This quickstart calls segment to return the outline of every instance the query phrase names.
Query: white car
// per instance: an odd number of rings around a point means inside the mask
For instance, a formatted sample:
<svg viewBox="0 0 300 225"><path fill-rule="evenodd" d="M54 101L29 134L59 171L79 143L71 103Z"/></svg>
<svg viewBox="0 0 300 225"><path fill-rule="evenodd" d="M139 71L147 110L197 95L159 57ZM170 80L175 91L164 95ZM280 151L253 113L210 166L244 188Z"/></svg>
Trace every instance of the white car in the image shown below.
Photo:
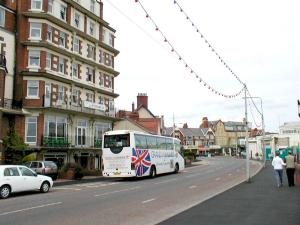
<svg viewBox="0 0 300 225"><path fill-rule="evenodd" d="M51 177L36 174L34 171L25 166L19 165L0 165L0 198L5 199L3 198L8 198L11 193L19 192L36 190L40 190L40 192L44 193L48 192L53 185L53 181Z"/></svg>

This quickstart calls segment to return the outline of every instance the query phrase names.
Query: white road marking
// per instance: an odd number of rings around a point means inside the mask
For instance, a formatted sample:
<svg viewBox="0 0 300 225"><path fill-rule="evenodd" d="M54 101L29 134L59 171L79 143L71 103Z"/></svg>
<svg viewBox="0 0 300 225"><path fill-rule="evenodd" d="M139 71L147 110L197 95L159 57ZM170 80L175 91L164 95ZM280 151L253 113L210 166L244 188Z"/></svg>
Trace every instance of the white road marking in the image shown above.
<svg viewBox="0 0 300 225"><path fill-rule="evenodd" d="M72 190L79 191L83 189L75 188L71 188L57 187L52 188L55 190Z"/></svg>
<svg viewBox="0 0 300 225"><path fill-rule="evenodd" d="M111 194L122 192L128 191L135 190L140 188L140 186L137 186L137 187L125 189L113 191L112 192L108 192L100 194L94 195L94 197L105 196Z"/></svg>
<svg viewBox="0 0 300 225"><path fill-rule="evenodd" d="M222 178L219 177L214 180L218 181Z"/></svg>
<svg viewBox="0 0 300 225"><path fill-rule="evenodd" d="M43 205L37 206L36 206L28 208L26 208L18 210L6 212L0 214L0 216L2 216L15 213L26 211L34 209L46 207L51 206L62 204L62 202L57 202L53 203Z"/></svg>
<svg viewBox="0 0 300 225"><path fill-rule="evenodd" d="M155 198L151 198L153 199L149 199L142 202L142 204L148 203L155 200Z"/></svg>
<svg viewBox="0 0 300 225"><path fill-rule="evenodd" d="M188 188L193 189L197 187L196 185L193 185Z"/></svg>
<svg viewBox="0 0 300 225"><path fill-rule="evenodd" d="M167 183L172 181L176 181L178 179L174 178L172 179L170 179L163 181L155 183L156 184L160 184Z"/></svg>

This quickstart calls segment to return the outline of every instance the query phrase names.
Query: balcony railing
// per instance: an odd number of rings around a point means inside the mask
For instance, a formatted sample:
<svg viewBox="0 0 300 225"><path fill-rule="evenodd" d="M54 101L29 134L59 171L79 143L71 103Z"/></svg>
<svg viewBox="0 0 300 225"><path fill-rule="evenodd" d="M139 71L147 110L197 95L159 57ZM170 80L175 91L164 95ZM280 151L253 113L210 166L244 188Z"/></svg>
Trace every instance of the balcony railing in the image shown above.
<svg viewBox="0 0 300 225"><path fill-rule="evenodd" d="M71 103L67 103L64 101L58 101L55 103L51 102L51 100L46 100L44 95L43 100L44 98L44 107L47 107L61 109L69 110L73 111L86 113L96 115L98 115L110 117L115 117L115 110L105 111L94 108L85 107L83 103L85 102L83 101L79 104L78 105L70 102Z"/></svg>
<svg viewBox="0 0 300 225"><path fill-rule="evenodd" d="M43 146L48 147L69 147L70 144L67 137L44 137L43 140Z"/></svg>
<svg viewBox="0 0 300 225"><path fill-rule="evenodd" d="M76 136L72 136L72 138L64 137L43 137L43 146L45 147L49 147L64 148L72 146L91 148L101 148L102 146L102 140L94 137L88 136L80 137L82 144L83 145L78 145L78 143L72 143L72 140L76 142L78 142L78 137Z"/></svg>
<svg viewBox="0 0 300 225"><path fill-rule="evenodd" d="M18 101L11 99L5 99L7 98L1 99L0 97L0 107L7 109L11 109L20 110L22 107L22 101Z"/></svg>

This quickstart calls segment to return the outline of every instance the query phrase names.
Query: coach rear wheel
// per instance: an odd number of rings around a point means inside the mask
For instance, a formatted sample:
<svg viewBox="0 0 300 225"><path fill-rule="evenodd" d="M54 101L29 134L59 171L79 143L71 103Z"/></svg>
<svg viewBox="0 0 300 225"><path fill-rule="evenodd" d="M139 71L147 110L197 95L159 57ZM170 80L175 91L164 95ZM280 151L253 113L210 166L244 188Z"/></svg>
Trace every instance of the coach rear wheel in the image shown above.
<svg viewBox="0 0 300 225"><path fill-rule="evenodd" d="M179 171L179 167L178 163L176 163L174 173L178 173Z"/></svg>
<svg viewBox="0 0 300 225"><path fill-rule="evenodd" d="M156 170L155 166L151 166L149 177L152 178L156 177Z"/></svg>

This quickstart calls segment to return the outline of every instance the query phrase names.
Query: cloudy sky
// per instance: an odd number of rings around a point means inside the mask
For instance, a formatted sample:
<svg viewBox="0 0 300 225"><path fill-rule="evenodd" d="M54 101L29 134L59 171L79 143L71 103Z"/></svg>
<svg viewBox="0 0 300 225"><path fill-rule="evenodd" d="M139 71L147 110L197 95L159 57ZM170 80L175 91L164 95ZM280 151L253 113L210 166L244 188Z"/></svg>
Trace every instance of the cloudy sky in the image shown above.
<svg viewBox="0 0 300 225"><path fill-rule="evenodd" d="M130 110L132 102L136 102L137 93L147 93L149 100L149 108L154 114L159 116L164 115L166 126L172 126L173 114L178 125L187 122L190 127L198 127L203 117L207 116L209 120L240 121L245 117L245 109L243 95L229 99L216 95L201 83L195 76L196 73L216 90L225 94L231 95L240 91L243 87L223 64L196 31L196 26L216 51L233 71L247 86L252 96L258 96L262 98L265 121L267 131L277 131L279 124L289 121L299 121L297 101L300 97L299 91L300 83L300 0L244 0L178 0L177 2L189 16L189 21L173 0L139 0L146 10L175 49L193 70L194 75L190 71L171 49L146 15L140 5L133 0L103 0L104 6L104 18L116 31L115 47L121 52L115 59L115 69L121 73L115 80L115 90L120 95L116 100L116 108ZM254 125L261 126L261 118L252 104L248 109L248 120ZM260 110L260 102L257 98L255 102ZM190 20L196 24L193 28Z"/></svg>

